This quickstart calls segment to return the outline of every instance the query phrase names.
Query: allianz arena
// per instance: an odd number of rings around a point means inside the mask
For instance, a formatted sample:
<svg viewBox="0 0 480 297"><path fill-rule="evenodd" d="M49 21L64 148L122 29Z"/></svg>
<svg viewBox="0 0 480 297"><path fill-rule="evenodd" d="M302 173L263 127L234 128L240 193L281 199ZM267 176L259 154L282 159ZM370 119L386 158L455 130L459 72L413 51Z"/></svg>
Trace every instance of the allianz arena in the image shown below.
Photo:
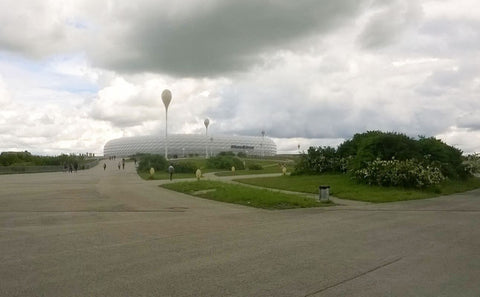
<svg viewBox="0 0 480 297"><path fill-rule="evenodd" d="M210 135L180 134L168 135L168 155L170 158L192 156L192 155L209 156L214 156L221 152L230 151L236 153L243 152L251 156L273 156L277 154L276 145L273 140L267 137L247 136L238 136ZM165 153L165 136L148 135L150 136L125 137L111 140L106 143L104 147L104 156L107 157L113 156L122 157L132 156L138 153L161 154Z"/></svg>

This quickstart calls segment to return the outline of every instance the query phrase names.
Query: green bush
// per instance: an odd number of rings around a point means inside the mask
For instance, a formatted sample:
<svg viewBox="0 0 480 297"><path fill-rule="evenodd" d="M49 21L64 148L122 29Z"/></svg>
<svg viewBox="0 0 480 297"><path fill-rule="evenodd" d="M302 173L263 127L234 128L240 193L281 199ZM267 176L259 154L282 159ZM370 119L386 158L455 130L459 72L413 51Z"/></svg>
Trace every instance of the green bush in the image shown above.
<svg viewBox="0 0 480 297"><path fill-rule="evenodd" d="M431 137L429 138L421 137L418 141L420 148L422 154L426 160L434 162L440 169L443 175L453 179L464 178L469 176L468 171L463 163L462 151L446 144L440 140Z"/></svg>
<svg viewBox="0 0 480 297"><path fill-rule="evenodd" d="M339 157L335 148L329 147L310 147L307 152L307 154L301 154L299 160L296 164L294 173L295 175L302 174L317 174L329 172L347 172L348 159Z"/></svg>
<svg viewBox="0 0 480 297"><path fill-rule="evenodd" d="M242 160L237 157L236 157L229 155L217 155L219 156L212 157L208 159L207 160L206 164L207 168L216 169L225 169L230 170L233 165L237 170L239 170L245 169L245 168Z"/></svg>
<svg viewBox="0 0 480 297"><path fill-rule="evenodd" d="M397 159L395 160L417 159L421 159L422 155L420 151L417 141L403 134L391 132L369 131L361 134L355 134L353 138L342 143L337 150L339 157L351 157L348 167L352 170L357 170L366 167L367 164L377 159L386 160Z"/></svg>
<svg viewBox="0 0 480 297"><path fill-rule="evenodd" d="M386 161L378 159L372 162L369 162L365 168L354 171L353 176L357 181L371 185L386 186L390 186L413 187L422 188L438 184L446 178L442 174L441 170L437 167L429 165L423 165L416 160L412 159L400 161L395 159Z"/></svg>
<svg viewBox="0 0 480 297"><path fill-rule="evenodd" d="M0 155L0 166L5 166L63 166L66 164L73 164L76 162L81 165L89 162L92 160L80 155L76 155L72 154L70 155L62 154L58 156L43 156L33 155L27 151L22 152L2 152Z"/></svg>
<svg viewBox="0 0 480 297"><path fill-rule="evenodd" d="M248 155L244 152L238 152L237 155L239 158L246 158L247 156Z"/></svg>
<svg viewBox="0 0 480 297"><path fill-rule="evenodd" d="M235 156L234 152L230 151L223 151L225 152L221 152L217 155L220 156L229 156L233 157Z"/></svg>
<svg viewBox="0 0 480 297"><path fill-rule="evenodd" d="M167 161L164 156L160 155L150 154L147 154L139 156L140 160L139 162L138 171L144 171L142 172L149 171L152 167L157 171L162 171L166 170L167 166Z"/></svg>
<svg viewBox="0 0 480 297"><path fill-rule="evenodd" d="M477 154L471 154L467 156L466 157L464 163L465 169L471 174L473 174L480 173L480 154L476 153Z"/></svg>
<svg viewBox="0 0 480 297"><path fill-rule="evenodd" d="M467 178L471 176L474 169L471 162L464 162L462 155L462 151L454 147L450 146L439 140L432 137L428 138L420 136L418 140L409 137L403 134L391 132L369 131L361 134L355 134L352 139L344 142L336 149L329 147L312 147L308 149L307 154L302 154L299 159L296 165L294 174L317 174L335 172L349 172L355 174L363 169L372 170L371 166L378 160L388 161L393 160L401 161L416 160L421 164L428 164L429 167L434 167L441 171L442 176L454 179ZM421 183L405 182L408 184L420 184ZM394 167L390 170L397 170ZM392 165L394 163L385 163ZM395 163L395 166L401 166Z"/></svg>
<svg viewBox="0 0 480 297"><path fill-rule="evenodd" d="M251 170L261 170L264 168L259 164L253 163L255 164L252 164L248 165L248 169Z"/></svg>
<svg viewBox="0 0 480 297"><path fill-rule="evenodd" d="M194 162L188 161L176 161L172 163L172 164L176 173L195 173L195 172L198 168L198 167Z"/></svg>

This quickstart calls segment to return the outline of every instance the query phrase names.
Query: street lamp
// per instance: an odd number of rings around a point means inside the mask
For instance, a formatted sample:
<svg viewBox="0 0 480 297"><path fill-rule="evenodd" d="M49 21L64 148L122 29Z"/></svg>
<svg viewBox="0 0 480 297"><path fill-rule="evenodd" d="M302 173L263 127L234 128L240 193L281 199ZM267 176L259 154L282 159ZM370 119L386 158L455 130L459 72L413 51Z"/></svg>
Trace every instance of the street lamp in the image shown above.
<svg viewBox="0 0 480 297"><path fill-rule="evenodd" d="M210 138L211 143L210 148L210 157L214 156L213 155L213 137Z"/></svg>
<svg viewBox="0 0 480 297"><path fill-rule="evenodd" d="M168 119L168 108L172 98L172 95L170 91L171 90L165 89L162 93L161 97L165 107L165 120L166 118L165 124L166 128L165 129L165 159L168 159L168 135L167 131L168 125L167 127Z"/></svg>
<svg viewBox="0 0 480 297"><path fill-rule="evenodd" d="M206 128L206 141L207 139L205 148L206 150L206 158L208 158L208 126L210 122L208 118L207 117L204 121L204 124Z"/></svg>

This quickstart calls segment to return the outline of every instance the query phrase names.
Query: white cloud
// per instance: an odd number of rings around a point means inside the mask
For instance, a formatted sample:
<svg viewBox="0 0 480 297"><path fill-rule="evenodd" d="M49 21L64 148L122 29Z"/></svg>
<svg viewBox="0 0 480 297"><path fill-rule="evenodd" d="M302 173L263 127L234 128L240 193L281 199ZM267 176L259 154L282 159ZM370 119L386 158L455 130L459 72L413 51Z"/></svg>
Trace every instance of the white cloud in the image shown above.
<svg viewBox="0 0 480 297"><path fill-rule="evenodd" d="M263 130L276 140L282 152L294 152L296 146L336 144L356 133L376 129L401 132L411 135L437 136L453 141L466 151L480 151L480 146L474 138L478 129L480 78L480 26L478 5L475 0L409 1L342 0L338 1L232 1L97 1L89 0L0 2L0 150L15 148L48 152L93 151L100 154L106 140L115 137L164 132L164 113L160 95L166 87L172 91L173 99L169 111L169 133L204 133L203 119L211 118L210 132L257 135Z"/></svg>
<svg viewBox="0 0 480 297"><path fill-rule="evenodd" d="M11 102L11 96L4 81L3 80L2 76L0 76L0 106L3 106L1 107L6 108Z"/></svg>

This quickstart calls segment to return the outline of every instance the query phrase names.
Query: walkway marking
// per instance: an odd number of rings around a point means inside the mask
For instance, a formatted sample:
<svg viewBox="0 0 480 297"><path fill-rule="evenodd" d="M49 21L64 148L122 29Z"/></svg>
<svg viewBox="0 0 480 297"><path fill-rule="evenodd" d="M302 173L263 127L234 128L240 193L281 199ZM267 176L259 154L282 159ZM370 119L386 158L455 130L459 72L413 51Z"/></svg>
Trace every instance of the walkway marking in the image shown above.
<svg viewBox="0 0 480 297"><path fill-rule="evenodd" d="M385 267L393 264L403 259L403 257L401 257L386 263L382 264L362 273L356 275L350 278L341 281L313 292L307 294L305 297L312 296L338 286L350 281L354 280L368 274Z"/></svg>

